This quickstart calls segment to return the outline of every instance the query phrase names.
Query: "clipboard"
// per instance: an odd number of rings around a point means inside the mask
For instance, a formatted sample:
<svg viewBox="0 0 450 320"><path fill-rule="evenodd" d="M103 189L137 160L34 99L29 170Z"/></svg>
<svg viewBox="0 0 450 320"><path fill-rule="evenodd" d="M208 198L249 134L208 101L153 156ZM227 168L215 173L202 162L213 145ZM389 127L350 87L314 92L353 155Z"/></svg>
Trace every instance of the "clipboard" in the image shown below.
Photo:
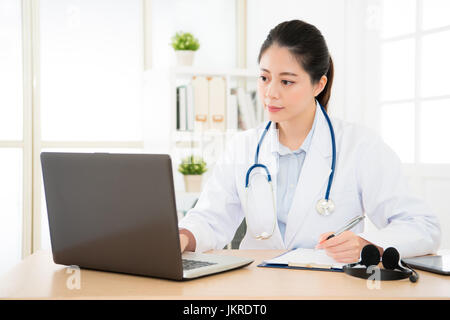
<svg viewBox="0 0 450 320"><path fill-rule="evenodd" d="M271 264L263 262L260 264L256 266L258 267L277 268L291 269L304 270L323 271L339 272L343 272L343 269L335 268L326 268L310 267L306 267L294 266L278 264Z"/></svg>
<svg viewBox="0 0 450 320"><path fill-rule="evenodd" d="M323 250L317 251L313 249L297 248L286 252L278 256L263 262L256 266L258 267L277 268L289 269L322 271L339 272L343 272L342 266L345 264L335 262L332 258L325 256Z"/></svg>

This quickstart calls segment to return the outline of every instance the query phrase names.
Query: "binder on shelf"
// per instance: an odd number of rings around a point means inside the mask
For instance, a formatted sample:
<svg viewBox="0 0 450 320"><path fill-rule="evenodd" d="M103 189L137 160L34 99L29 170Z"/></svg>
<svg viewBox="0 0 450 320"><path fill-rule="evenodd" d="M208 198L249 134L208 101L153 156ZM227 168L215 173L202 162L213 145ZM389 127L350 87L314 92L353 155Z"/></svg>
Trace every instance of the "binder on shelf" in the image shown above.
<svg viewBox="0 0 450 320"><path fill-rule="evenodd" d="M241 129L246 130L252 128L256 126L256 119L255 110L249 93L246 93L243 88L239 87L237 88L238 108L241 119Z"/></svg>
<svg viewBox="0 0 450 320"><path fill-rule="evenodd" d="M253 123L252 128L257 126L258 122L254 100L252 99L251 92L246 92L245 94L246 100L246 104L249 111L252 123Z"/></svg>
<svg viewBox="0 0 450 320"><path fill-rule="evenodd" d="M194 76L192 79L193 94L194 106L194 131L205 131L209 129L209 123L208 119L209 111L209 87L207 78L203 76Z"/></svg>
<svg viewBox="0 0 450 320"><path fill-rule="evenodd" d="M253 90L252 92L251 90L252 102L255 107L256 113L257 124L264 122L264 109L259 99L259 97L256 90Z"/></svg>
<svg viewBox="0 0 450 320"><path fill-rule="evenodd" d="M187 118L186 91L186 86L178 86L176 89L176 129L182 131L188 130L187 129L187 121L186 116Z"/></svg>
<svg viewBox="0 0 450 320"><path fill-rule="evenodd" d="M187 113L186 100L186 86L180 86L179 89L179 95L180 115L180 125L179 130L182 131L186 131L186 117Z"/></svg>
<svg viewBox="0 0 450 320"><path fill-rule="evenodd" d="M238 128L238 106L237 97L235 93L232 93L229 97L229 99L227 107L227 129L230 130L237 130Z"/></svg>
<svg viewBox="0 0 450 320"><path fill-rule="evenodd" d="M209 87L209 126L211 130L226 131L226 116L225 118L226 110L226 85L224 77L211 77L208 79Z"/></svg>
<svg viewBox="0 0 450 320"><path fill-rule="evenodd" d="M176 90L176 129L179 130L180 128L180 112L179 95L179 87L177 87Z"/></svg>
<svg viewBox="0 0 450 320"><path fill-rule="evenodd" d="M187 126L186 130L189 131L193 131L194 129L194 118L195 114L194 107L194 103L193 88L191 83L190 83L186 85L186 90L187 110L187 114L186 118L187 122Z"/></svg>

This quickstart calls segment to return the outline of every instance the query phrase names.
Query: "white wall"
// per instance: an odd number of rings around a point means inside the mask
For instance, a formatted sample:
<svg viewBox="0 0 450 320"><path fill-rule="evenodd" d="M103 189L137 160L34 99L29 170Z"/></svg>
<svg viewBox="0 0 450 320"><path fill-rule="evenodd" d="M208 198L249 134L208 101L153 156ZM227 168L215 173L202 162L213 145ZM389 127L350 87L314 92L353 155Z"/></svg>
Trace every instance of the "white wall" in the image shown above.
<svg viewBox="0 0 450 320"><path fill-rule="evenodd" d="M235 37L236 33L235 12L236 10L234 1L226 0L172 0L170 1L152 0L152 63L154 68L160 68L175 65L175 56L173 48L169 45L172 36L178 31L190 32L200 41L200 47L195 56L194 66L227 67L235 67L236 63L236 44Z"/></svg>

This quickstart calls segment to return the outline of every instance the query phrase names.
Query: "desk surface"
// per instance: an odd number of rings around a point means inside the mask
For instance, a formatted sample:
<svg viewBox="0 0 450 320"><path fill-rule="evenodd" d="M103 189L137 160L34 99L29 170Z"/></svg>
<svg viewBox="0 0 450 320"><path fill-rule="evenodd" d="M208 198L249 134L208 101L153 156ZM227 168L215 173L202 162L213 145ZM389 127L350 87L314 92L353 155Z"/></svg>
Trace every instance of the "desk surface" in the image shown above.
<svg viewBox="0 0 450 320"><path fill-rule="evenodd" d="M40 251L23 260L0 279L0 298L101 299L450 299L450 277L419 270L420 279L416 284L407 280L379 282L380 288L370 288L366 280L352 277L340 272L330 272L306 270L294 270L256 267L260 262L281 254L282 250L223 250L210 253L251 257L256 261L250 265L240 269L189 281L182 282L122 274L81 269L79 275L80 289L70 289L68 284L76 273L69 273L68 266L54 264L50 251Z"/></svg>

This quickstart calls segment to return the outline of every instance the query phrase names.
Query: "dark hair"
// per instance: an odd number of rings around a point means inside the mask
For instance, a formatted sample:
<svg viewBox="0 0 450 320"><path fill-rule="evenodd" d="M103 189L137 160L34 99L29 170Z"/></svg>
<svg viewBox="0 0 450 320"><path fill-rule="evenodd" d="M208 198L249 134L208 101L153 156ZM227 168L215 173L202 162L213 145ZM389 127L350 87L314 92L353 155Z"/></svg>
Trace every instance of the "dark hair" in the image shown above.
<svg viewBox="0 0 450 320"><path fill-rule="evenodd" d="M330 97L334 73L333 61L329 53L327 45L324 38L321 33L316 27L301 20L293 20L280 23L275 28L271 29L260 50L258 58L258 63L266 50L273 45L277 45L281 47L286 47L289 51L296 59L303 68L310 76L312 84L316 84L324 74L327 78L327 84L316 98L326 111Z"/></svg>

